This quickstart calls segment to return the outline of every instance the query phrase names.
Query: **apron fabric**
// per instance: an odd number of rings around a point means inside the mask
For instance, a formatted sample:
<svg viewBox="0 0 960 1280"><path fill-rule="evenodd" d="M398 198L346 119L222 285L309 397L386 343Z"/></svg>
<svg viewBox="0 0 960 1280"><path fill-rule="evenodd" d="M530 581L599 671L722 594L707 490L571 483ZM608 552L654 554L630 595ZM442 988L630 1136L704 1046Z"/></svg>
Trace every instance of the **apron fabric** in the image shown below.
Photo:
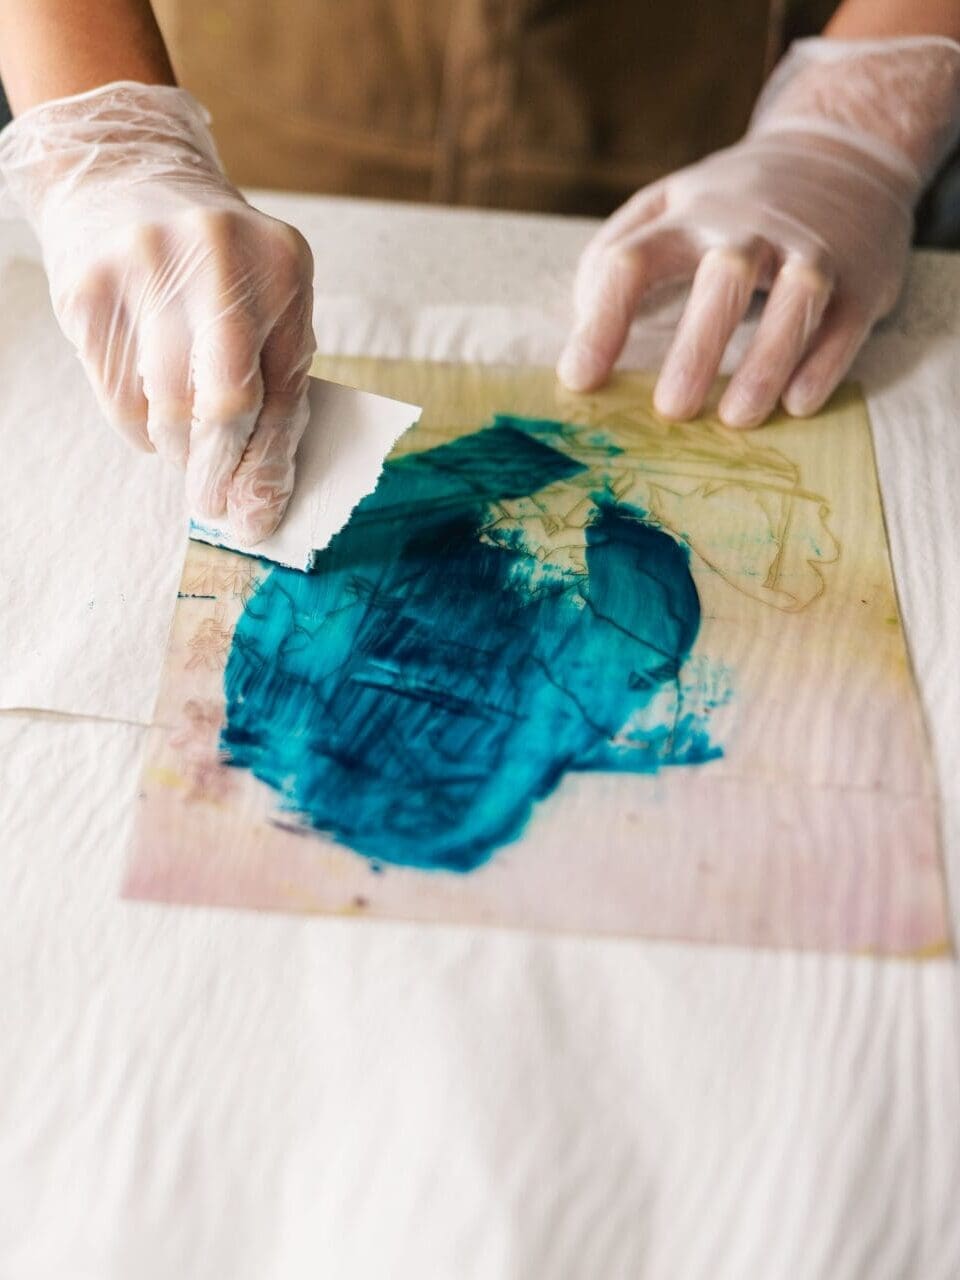
<svg viewBox="0 0 960 1280"><path fill-rule="evenodd" d="M636 0L348 0L159 0L155 5L180 78L212 112L217 143L233 181L245 185L496 207L604 215L640 186L736 139L744 129L774 44L776 0L673 0L665 4Z"/></svg>

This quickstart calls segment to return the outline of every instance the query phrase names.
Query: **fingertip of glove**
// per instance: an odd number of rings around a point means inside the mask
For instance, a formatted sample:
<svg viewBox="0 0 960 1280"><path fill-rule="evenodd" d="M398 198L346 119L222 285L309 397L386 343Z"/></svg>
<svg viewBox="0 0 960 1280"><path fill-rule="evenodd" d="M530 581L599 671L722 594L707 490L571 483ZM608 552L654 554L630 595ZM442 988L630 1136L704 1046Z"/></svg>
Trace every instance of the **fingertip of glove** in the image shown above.
<svg viewBox="0 0 960 1280"><path fill-rule="evenodd" d="M718 411L718 415L723 424L729 428L737 430L749 430L760 426L769 417L770 411L769 403L759 403L755 397L742 391L733 383L721 399Z"/></svg>
<svg viewBox="0 0 960 1280"><path fill-rule="evenodd" d="M244 546L255 546L275 532L285 514L289 500L289 492L259 502L235 504L228 501L228 518L231 531L237 542Z"/></svg>
<svg viewBox="0 0 960 1280"><path fill-rule="evenodd" d="M818 390L814 390L800 386L790 386L784 394L782 401L784 409L790 416L800 418L810 417L819 411L827 397Z"/></svg>
<svg viewBox="0 0 960 1280"><path fill-rule="evenodd" d="M254 547L268 537L276 530L283 513L274 511L245 513L241 515L234 513L229 516L230 531L237 543L244 547Z"/></svg>
<svg viewBox="0 0 960 1280"><path fill-rule="evenodd" d="M585 346L581 340L574 338L567 344L556 366L557 377L568 390L579 393L593 390L604 382L609 372L598 359L595 353Z"/></svg>
<svg viewBox="0 0 960 1280"><path fill-rule="evenodd" d="M188 477L186 488L186 497L188 506L193 516L200 521L208 522L221 520L227 513L227 506L221 491L219 492L205 483L191 484Z"/></svg>
<svg viewBox="0 0 960 1280"><path fill-rule="evenodd" d="M763 424L769 414L759 413L745 409L726 409L721 407L718 412L720 420L724 426L732 430L743 431L751 430Z"/></svg>
<svg viewBox="0 0 960 1280"><path fill-rule="evenodd" d="M678 422L686 421L695 416L701 405L694 402L685 388L670 383L664 384L662 380L655 386L653 397L653 403L656 414L667 421Z"/></svg>

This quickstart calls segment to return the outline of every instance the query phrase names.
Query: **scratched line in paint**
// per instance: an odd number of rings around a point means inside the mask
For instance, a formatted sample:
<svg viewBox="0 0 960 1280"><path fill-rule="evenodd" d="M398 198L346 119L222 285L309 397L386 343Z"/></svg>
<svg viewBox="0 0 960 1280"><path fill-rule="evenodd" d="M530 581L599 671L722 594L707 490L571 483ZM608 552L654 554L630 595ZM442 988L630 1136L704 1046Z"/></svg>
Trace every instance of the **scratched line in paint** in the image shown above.
<svg viewBox="0 0 960 1280"><path fill-rule="evenodd" d="M534 808L573 770L652 774L665 766L701 764L722 754L710 737L703 699L685 699L682 672L700 626L700 607L686 547L632 506L617 501L595 465L598 450L613 459L623 451L594 434L591 467L563 450L565 424L499 415L491 426L444 445L389 461L375 490L307 574L273 566L238 620L225 672L226 718L220 742L229 764L250 770L278 793L280 809L379 863L467 872L522 833Z"/></svg>

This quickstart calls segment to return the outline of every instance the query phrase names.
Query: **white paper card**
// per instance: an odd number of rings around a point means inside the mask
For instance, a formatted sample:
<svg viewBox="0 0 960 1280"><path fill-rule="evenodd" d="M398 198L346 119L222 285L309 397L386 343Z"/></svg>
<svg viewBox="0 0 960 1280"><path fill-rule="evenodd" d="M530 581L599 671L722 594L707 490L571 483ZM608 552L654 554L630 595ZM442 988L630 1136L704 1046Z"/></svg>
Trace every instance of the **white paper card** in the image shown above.
<svg viewBox="0 0 960 1280"><path fill-rule="evenodd" d="M347 522L356 505L375 488L385 460L398 438L420 418L421 408L311 377L309 391L310 417L298 451L295 487L285 517L274 534L250 548L233 541L229 528L219 528L191 520L191 537L203 542L229 547L305 571L310 568L317 554Z"/></svg>

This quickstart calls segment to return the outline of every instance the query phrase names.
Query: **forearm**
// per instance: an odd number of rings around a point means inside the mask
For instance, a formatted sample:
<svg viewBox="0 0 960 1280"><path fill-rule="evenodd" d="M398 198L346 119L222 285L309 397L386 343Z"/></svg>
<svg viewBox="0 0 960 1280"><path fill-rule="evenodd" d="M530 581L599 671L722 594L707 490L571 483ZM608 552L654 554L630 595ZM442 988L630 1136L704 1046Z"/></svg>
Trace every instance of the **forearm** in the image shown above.
<svg viewBox="0 0 960 1280"><path fill-rule="evenodd" d="M844 0L824 31L825 36L838 39L882 38L919 35L941 35L960 41L960 0Z"/></svg>
<svg viewBox="0 0 960 1280"><path fill-rule="evenodd" d="M14 115L44 101L84 92L115 80L134 80L149 84L175 85L174 72L148 0L0 0L0 75Z"/></svg>

